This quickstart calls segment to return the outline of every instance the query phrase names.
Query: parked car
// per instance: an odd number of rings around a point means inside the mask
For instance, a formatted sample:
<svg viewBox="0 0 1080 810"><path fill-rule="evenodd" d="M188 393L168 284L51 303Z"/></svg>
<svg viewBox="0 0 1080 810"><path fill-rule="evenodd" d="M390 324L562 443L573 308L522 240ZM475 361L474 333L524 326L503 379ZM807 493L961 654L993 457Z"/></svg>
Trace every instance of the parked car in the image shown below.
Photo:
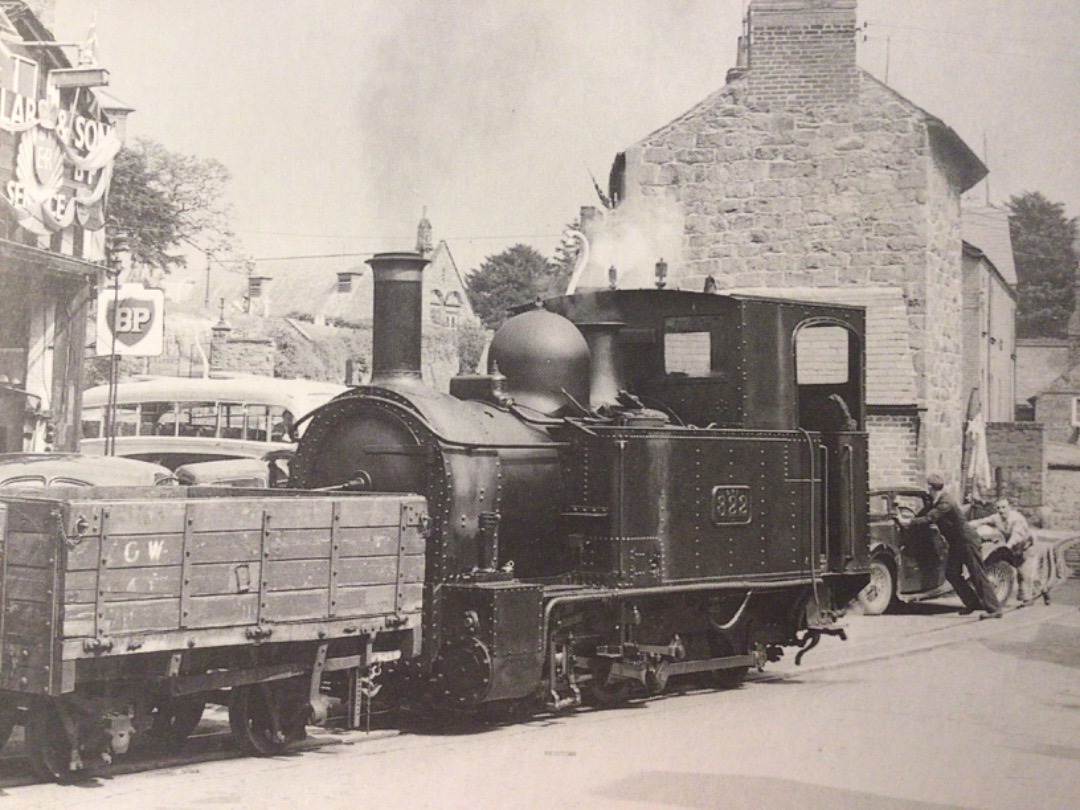
<svg viewBox="0 0 1080 810"><path fill-rule="evenodd" d="M208 485L250 488L266 488L270 486L268 467L264 460L244 458L202 462L182 465L174 470L180 485Z"/></svg>
<svg viewBox="0 0 1080 810"><path fill-rule="evenodd" d="M174 485L178 480L167 467L149 462L118 457L94 456L72 453L0 453L0 487L93 486L133 486Z"/></svg>
<svg viewBox="0 0 1080 810"><path fill-rule="evenodd" d="M879 615L903 603L932 598L950 593L951 587L945 579L947 544L935 527L902 527L898 519L911 518L931 503L931 495L919 488L899 487L871 491L869 498L869 519L871 566L871 579L858 598L866 614ZM1012 598L1016 587L1016 572L1012 553L1005 543L983 541L982 553L987 572L999 601L1004 605Z"/></svg>

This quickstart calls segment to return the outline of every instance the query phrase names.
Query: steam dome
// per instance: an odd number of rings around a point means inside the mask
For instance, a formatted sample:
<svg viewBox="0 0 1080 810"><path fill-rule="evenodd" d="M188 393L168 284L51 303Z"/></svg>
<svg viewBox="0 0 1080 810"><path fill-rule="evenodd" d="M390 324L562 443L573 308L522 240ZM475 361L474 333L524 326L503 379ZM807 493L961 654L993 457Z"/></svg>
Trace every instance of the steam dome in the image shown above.
<svg viewBox="0 0 1080 810"><path fill-rule="evenodd" d="M567 394L584 407L588 405L590 385L590 352L584 336L572 322L560 315L539 308L513 316L500 327L493 338L489 353L489 365L494 365L506 378L506 392L518 404L550 416L555 415L572 404Z"/></svg>

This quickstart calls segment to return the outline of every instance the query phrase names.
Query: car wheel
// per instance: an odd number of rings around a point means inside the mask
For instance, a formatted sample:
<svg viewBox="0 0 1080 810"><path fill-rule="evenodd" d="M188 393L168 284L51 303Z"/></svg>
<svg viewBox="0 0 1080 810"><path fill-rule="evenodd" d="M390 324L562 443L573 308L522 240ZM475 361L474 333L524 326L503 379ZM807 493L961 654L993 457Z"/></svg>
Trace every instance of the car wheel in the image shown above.
<svg viewBox="0 0 1080 810"><path fill-rule="evenodd" d="M891 567L884 559L876 558L870 561L870 581L858 596L858 600L866 615L880 615L886 612L892 603L895 595L895 580Z"/></svg>
<svg viewBox="0 0 1080 810"><path fill-rule="evenodd" d="M1016 584L1016 570L1014 566L1004 559L1000 558L986 565L987 576L999 605L1004 606L1013 596Z"/></svg>

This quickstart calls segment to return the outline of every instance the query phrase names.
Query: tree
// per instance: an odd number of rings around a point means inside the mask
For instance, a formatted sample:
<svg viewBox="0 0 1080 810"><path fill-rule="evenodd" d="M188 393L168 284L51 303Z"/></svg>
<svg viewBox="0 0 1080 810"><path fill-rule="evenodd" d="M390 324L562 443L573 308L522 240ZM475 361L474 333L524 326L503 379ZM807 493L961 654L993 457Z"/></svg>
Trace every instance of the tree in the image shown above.
<svg viewBox="0 0 1080 810"><path fill-rule="evenodd" d="M1007 203L1010 213L1010 231L1018 279L1017 337L1065 337L1070 316L1074 309L1077 274L1077 256L1074 248L1078 232L1077 218L1066 218L1064 203L1052 203L1038 191L1013 196Z"/></svg>
<svg viewBox="0 0 1080 810"><path fill-rule="evenodd" d="M488 329L497 329L506 318L509 309L552 294L557 272L552 263L532 247L522 244L517 244L497 255L490 256L467 279L468 295L474 311Z"/></svg>
<svg viewBox="0 0 1080 810"><path fill-rule="evenodd" d="M117 155L107 203L108 228L107 259L114 258L115 253L127 249L134 267L158 269L166 273L187 263L182 248L195 246L207 253L228 253L234 238L230 223L231 211L224 199L224 190L230 178L229 171L219 161L171 152L155 140L142 138L123 148ZM118 244L118 237L126 240L126 247Z"/></svg>

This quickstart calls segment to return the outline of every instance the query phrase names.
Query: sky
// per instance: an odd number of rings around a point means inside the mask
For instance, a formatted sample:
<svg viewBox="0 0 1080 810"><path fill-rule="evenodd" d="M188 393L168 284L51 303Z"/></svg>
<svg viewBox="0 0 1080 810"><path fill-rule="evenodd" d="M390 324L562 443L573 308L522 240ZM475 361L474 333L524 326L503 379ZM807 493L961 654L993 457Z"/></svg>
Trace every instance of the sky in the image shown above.
<svg viewBox="0 0 1080 810"><path fill-rule="evenodd" d="M582 205L597 205L591 174L604 186L614 156L722 88L735 56L746 0L56 0L52 29L60 41L83 41L94 24L99 62L111 72L110 92L137 109L128 119L128 138L150 137L174 151L220 160L233 174L228 191L242 248L268 275L288 257L413 249L418 221L426 209L436 240L446 240L463 273L514 244L527 243L549 256ZM992 170L982 198L998 204L1023 191L1038 191L1080 216L1080 3L1075 0L859 0L859 64L956 130Z"/></svg>

